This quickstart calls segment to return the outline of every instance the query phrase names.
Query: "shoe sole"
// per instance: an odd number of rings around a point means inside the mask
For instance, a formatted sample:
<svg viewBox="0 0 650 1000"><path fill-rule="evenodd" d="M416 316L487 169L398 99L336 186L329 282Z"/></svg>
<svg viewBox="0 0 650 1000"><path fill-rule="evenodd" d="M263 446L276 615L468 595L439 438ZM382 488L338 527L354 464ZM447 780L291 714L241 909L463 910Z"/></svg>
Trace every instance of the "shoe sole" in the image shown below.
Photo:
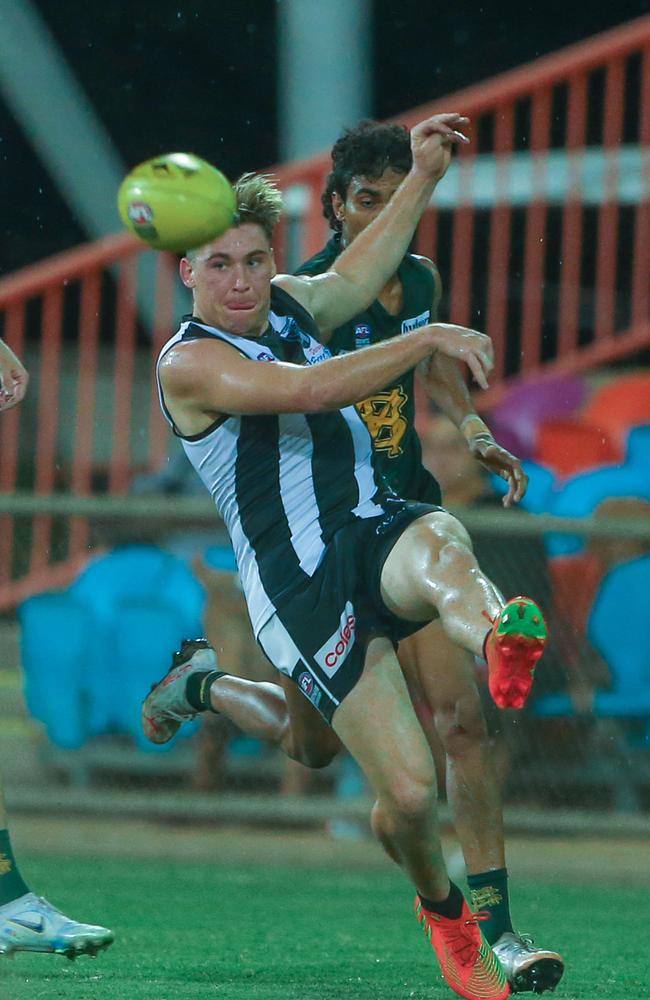
<svg viewBox="0 0 650 1000"><path fill-rule="evenodd" d="M497 646L500 660L497 671L489 676L489 686L493 699L498 707L520 709L524 706L532 688L535 667L543 652L548 634L542 613L535 603L527 599L516 598L507 603L501 614L499 623L494 633L493 642Z"/></svg>
<svg viewBox="0 0 650 1000"><path fill-rule="evenodd" d="M0 946L0 955L13 960L17 953L46 954L58 954L63 956L72 962L78 957L84 955L93 958L97 957L98 953L105 950L113 944L113 939L102 943L84 943L78 946L70 945L48 948L31 948L18 946L14 948L4 946Z"/></svg>
<svg viewBox="0 0 650 1000"><path fill-rule="evenodd" d="M172 719L164 721L162 725L156 724L153 720L153 716L146 714L147 703L151 697L160 687L170 683L170 674L174 671L188 663L199 649L211 648L209 642L203 638L192 640L183 640L180 649L173 654L171 667L160 681L153 684L147 697L143 703L141 714L141 723L144 734L149 741L157 745L161 745L168 742L176 735L182 723Z"/></svg>
<svg viewBox="0 0 650 1000"><path fill-rule="evenodd" d="M532 688L535 667L543 652L545 643L541 640L511 634L505 639L496 639L502 661L497 674L490 677L489 686L493 699L499 708L520 709L524 707Z"/></svg>
<svg viewBox="0 0 650 1000"><path fill-rule="evenodd" d="M564 967L562 963L553 959L539 959L518 973L510 983L512 993L529 992L540 994L547 990L554 991L561 979L564 972Z"/></svg>

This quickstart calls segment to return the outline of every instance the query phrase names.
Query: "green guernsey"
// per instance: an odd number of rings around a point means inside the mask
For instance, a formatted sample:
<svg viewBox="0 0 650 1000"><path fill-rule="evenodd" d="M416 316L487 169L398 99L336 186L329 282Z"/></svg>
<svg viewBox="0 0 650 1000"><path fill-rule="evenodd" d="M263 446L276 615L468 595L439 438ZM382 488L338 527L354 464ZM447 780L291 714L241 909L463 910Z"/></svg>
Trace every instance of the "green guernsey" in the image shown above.
<svg viewBox="0 0 650 1000"><path fill-rule="evenodd" d="M431 473L423 466L421 446L415 427L414 369L399 380L357 404L357 408L373 439L373 463L389 490L406 499L437 504L441 502L440 488ZM404 258L397 272L403 291L402 307L398 315L391 315L377 299L367 309L334 331L327 345L333 354L348 353L411 331L436 320L432 312L434 297L434 278L431 270L409 253ZM300 266L296 273L314 275L328 271L343 248L339 234L331 238L322 250Z"/></svg>

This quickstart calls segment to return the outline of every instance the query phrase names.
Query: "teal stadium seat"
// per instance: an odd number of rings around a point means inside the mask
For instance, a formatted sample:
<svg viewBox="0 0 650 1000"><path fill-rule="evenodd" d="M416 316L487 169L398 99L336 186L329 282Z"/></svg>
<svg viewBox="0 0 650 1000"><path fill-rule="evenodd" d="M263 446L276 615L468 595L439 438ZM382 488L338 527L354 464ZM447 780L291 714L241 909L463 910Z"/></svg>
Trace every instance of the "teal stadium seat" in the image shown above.
<svg viewBox="0 0 650 1000"><path fill-rule="evenodd" d="M636 497L650 501L650 465L627 464L623 466L608 466L572 477L558 485L553 495L548 512L559 517L576 518L590 517L599 504L608 499L624 497ZM547 552L551 557L573 555L582 551L584 547L584 539L577 535L553 533L546 536L545 543Z"/></svg>
<svg viewBox="0 0 650 1000"><path fill-rule="evenodd" d="M185 563L154 545L124 545L94 560L65 592L40 594L26 600L19 609L27 702L32 714L45 725L50 740L65 749L79 747L92 737L108 733L130 735L142 748L153 749L140 731L140 703L152 684L167 671L171 655L183 638L201 634L205 592ZM194 727L183 727L183 733L189 735Z"/></svg>
<svg viewBox="0 0 650 1000"><path fill-rule="evenodd" d="M546 513L553 501L553 492L556 481L554 473L549 469L531 460L524 460L521 465L529 478L529 484L525 495L519 503L520 508L530 513ZM489 479L496 494L503 497L507 492L508 487L506 482L499 476L491 474Z"/></svg>
<svg viewBox="0 0 650 1000"><path fill-rule="evenodd" d="M615 567L603 578L589 617L587 633L592 644L601 654L609 667L612 683L611 690L598 690L595 694L593 709L595 715L604 718L636 719L645 721L645 740L650 742L650 630L647 626L648 610L648 595L650 591L650 553ZM573 714L572 703L566 694L553 694L539 699L534 706L535 714L542 717L564 716Z"/></svg>

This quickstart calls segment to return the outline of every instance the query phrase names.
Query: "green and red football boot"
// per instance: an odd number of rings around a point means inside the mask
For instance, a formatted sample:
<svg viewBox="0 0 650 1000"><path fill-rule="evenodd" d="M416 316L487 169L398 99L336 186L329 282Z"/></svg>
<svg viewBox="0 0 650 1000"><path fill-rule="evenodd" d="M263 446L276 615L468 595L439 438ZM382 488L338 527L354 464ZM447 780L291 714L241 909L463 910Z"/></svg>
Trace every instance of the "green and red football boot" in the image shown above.
<svg viewBox="0 0 650 1000"><path fill-rule="evenodd" d="M534 677L535 667L544 650L549 635L541 609L530 598L516 597L506 602L499 615L495 618L485 643L485 654L487 662L489 690L496 705L501 708L521 709L529 696Z"/></svg>

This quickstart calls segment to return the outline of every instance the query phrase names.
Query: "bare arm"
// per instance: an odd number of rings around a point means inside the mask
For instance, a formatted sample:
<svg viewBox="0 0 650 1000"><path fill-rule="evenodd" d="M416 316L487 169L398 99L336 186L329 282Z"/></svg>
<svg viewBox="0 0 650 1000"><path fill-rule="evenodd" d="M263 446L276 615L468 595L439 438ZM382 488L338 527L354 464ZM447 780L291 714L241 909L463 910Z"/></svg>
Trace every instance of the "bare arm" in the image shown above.
<svg viewBox="0 0 650 1000"><path fill-rule="evenodd" d="M466 329L432 325L358 352L329 359L316 366L301 366L277 362L262 363L244 358L231 346L221 341L203 339L176 346L163 359L160 366L160 378L167 406L179 430L186 435L199 433L222 415L239 415L324 412L339 409L360 400L398 377L438 349L453 351L477 369L484 385L492 364L491 343L485 335Z"/></svg>
<svg viewBox="0 0 650 1000"><path fill-rule="evenodd" d="M23 399L26 391L29 377L27 371L14 353L4 341L0 340L0 411L8 409L17 404Z"/></svg>
<svg viewBox="0 0 650 1000"><path fill-rule="evenodd" d="M397 269L409 245L420 217L428 204L435 186L444 174L450 161L452 144L469 141L459 130L468 120L454 113L434 116L419 124L412 132L413 167L388 204L371 224L363 230L337 259L331 271L313 277L279 276L274 280L301 303L312 315L321 329L332 330L368 306L376 297Z"/></svg>
<svg viewBox="0 0 650 1000"><path fill-rule="evenodd" d="M440 411L450 419L453 424L459 428L473 414L483 429L489 433L488 428L476 413L474 405L461 371L456 360L437 352L419 365L417 371L428 396ZM442 285L439 273L432 261L425 257L418 256L419 263L431 272L434 282L434 292L431 313L432 317L437 318L439 305L442 294ZM473 432L477 433L477 428L472 427Z"/></svg>
<svg viewBox="0 0 650 1000"><path fill-rule="evenodd" d="M527 489L528 479L519 459L503 448L496 442L488 426L476 411L471 396L456 360L438 351L420 363L417 370L428 396L462 433L473 456L489 471L500 476L508 483L508 490L503 499L504 506L508 507L522 499ZM420 262L432 271L434 278L434 292L432 315L436 316L442 290L439 274L433 263L426 258L420 258Z"/></svg>

